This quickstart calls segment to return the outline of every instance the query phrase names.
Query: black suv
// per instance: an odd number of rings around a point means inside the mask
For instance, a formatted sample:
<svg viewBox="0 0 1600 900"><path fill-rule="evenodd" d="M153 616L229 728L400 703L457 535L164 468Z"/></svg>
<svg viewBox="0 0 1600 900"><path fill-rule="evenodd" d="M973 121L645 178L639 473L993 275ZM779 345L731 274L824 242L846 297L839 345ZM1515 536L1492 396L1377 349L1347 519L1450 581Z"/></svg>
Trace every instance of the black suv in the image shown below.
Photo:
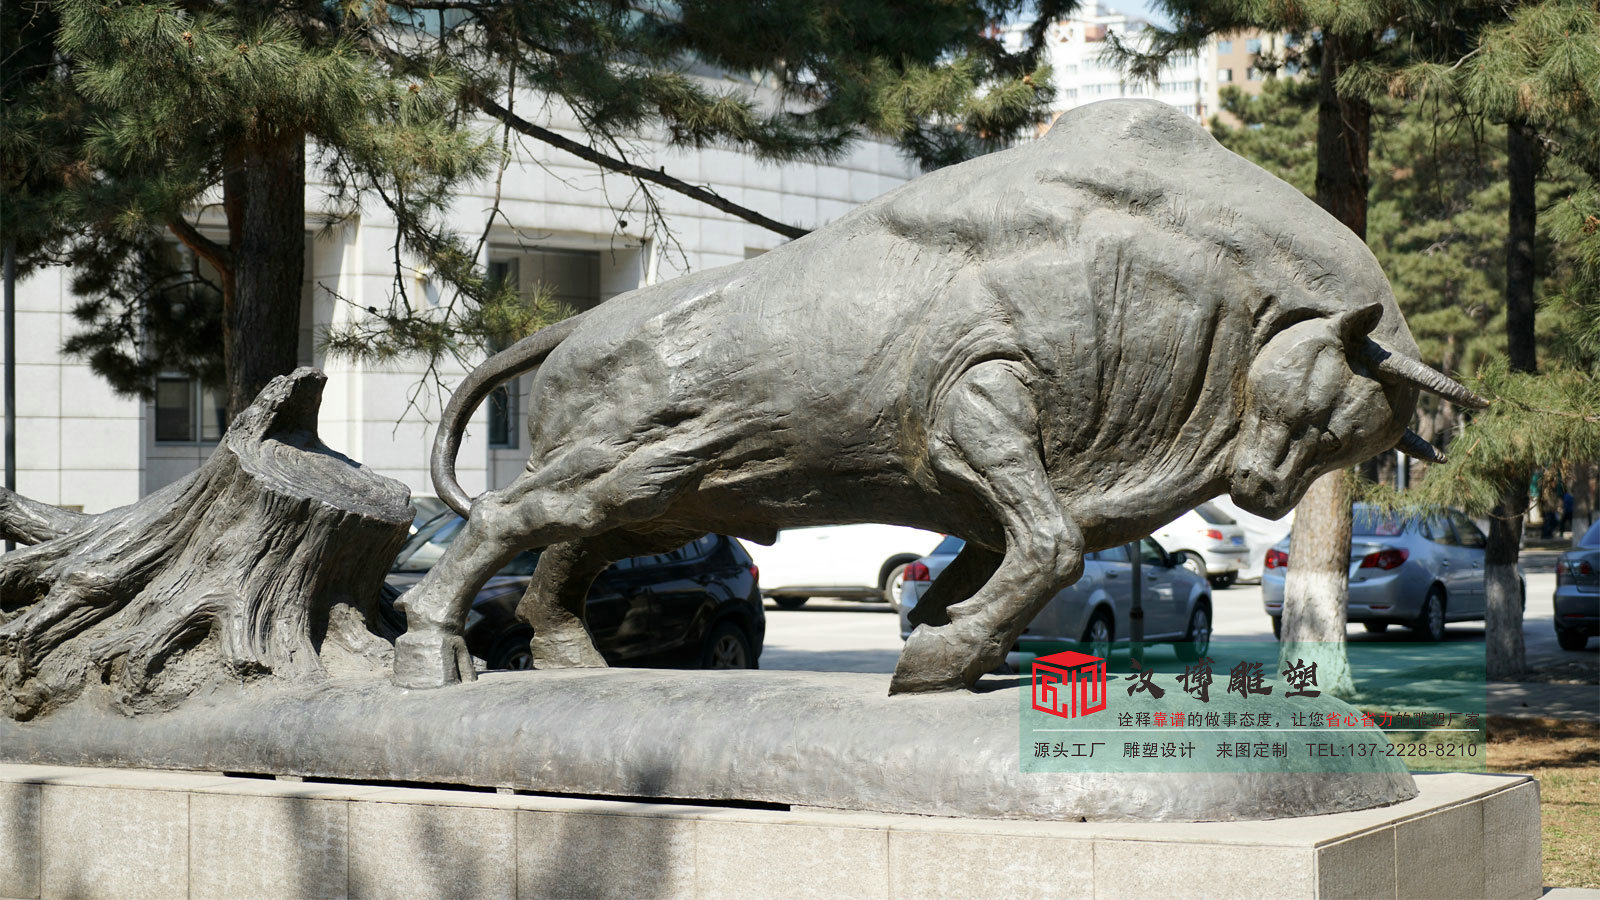
<svg viewBox="0 0 1600 900"><path fill-rule="evenodd" d="M756 668L763 645L765 621L756 565L736 539L710 533L672 552L620 560L598 576L588 596L587 623L599 651L612 664L685 665L702 668ZM524 551L479 590L466 621L465 638L470 652L493 668L529 669L531 627L515 618L515 609L530 581L538 559L539 551ZM415 584L441 556L465 522L450 511L425 523L401 550L387 580L383 613L393 626L404 631L404 615L393 609L392 601Z"/></svg>

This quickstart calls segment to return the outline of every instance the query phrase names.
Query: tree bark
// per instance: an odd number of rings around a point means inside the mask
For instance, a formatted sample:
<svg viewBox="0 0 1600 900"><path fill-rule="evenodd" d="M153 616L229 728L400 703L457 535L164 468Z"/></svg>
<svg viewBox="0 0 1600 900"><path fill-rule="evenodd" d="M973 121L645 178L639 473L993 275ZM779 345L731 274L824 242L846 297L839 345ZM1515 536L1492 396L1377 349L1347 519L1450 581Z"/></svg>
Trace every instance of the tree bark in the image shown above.
<svg viewBox="0 0 1600 900"><path fill-rule="evenodd" d="M1507 172L1510 190L1506 260L1507 350L1511 370L1532 373L1537 370L1535 343L1535 243L1537 219L1536 178L1540 161L1536 134L1525 120L1512 120L1507 127ZM1516 574L1528 498L1529 472L1512 472L1491 517L1485 560L1487 678L1497 681L1513 680L1522 674L1526 662L1521 585Z"/></svg>
<svg viewBox="0 0 1600 900"><path fill-rule="evenodd" d="M214 455L191 475L129 506L90 516L76 516L10 495L0 499L0 529L40 542L0 558L0 706L12 718L31 719L67 705L91 687L105 690L109 703L129 713L169 708L198 693L268 678L317 679L334 670L382 674L392 649L379 635L378 596L389 564L407 536L412 515L407 488L330 450L317 438L316 421L325 376L309 368L275 380L233 423Z"/></svg>
<svg viewBox="0 0 1600 900"><path fill-rule="evenodd" d="M1300 661L1317 664L1318 689L1337 696L1351 696L1355 689L1345 649L1351 528L1351 501L1347 474L1342 470L1329 473L1316 480L1297 507L1292 533L1281 626L1280 665L1285 666Z"/></svg>
<svg viewBox="0 0 1600 900"><path fill-rule="evenodd" d="M1364 240L1366 235L1367 206L1370 183L1369 156L1371 107L1364 99L1340 96L1335 82L1341 73L1359 58L1369 39L1325 33L1319 79L1317 146L1316 202Z"/></svg>
<svg viewBox="0 0 1600 900"><path fill-rule="evenodd" d="M223 203L228 221L230 266L223 270L224 346L230 420L250 404L273 378L293 371L298 363L298 343L305 260L305 178L304 135L296 132L265 141L242 145L231 153L223 180Z"/></svg>
<svg viewBox="0 0 1600 900"><path fill-rule="evenodd" d="M1351 499L1347 473L1336 470L1317 479L1296 509L1281 626L1280 661L1285 664L1301 659L1317 662L1320 689L1343 697L1355 693L1345 648L1351 528ZM1336 79L1356 59L1367 39L1324 33L1319 81L1316 201L1364 240L1365 236L1369 178L1370 105L1363 100L1339 95Z"/></svg>

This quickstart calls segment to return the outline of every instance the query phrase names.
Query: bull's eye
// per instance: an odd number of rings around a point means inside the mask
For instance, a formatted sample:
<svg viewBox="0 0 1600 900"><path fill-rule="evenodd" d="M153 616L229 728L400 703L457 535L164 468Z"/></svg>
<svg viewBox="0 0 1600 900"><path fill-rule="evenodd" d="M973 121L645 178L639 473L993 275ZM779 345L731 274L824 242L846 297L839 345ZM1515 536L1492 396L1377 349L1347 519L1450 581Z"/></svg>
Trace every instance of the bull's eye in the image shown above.
<svg viewBox="0 0 1600 900"><path fill-rule="evenodd" d="M1319 438L1319 448L1325 453L1334 453L1340 450L1342 446L1342 442L1339 437L1331 432L1323 431Z"/></svg>

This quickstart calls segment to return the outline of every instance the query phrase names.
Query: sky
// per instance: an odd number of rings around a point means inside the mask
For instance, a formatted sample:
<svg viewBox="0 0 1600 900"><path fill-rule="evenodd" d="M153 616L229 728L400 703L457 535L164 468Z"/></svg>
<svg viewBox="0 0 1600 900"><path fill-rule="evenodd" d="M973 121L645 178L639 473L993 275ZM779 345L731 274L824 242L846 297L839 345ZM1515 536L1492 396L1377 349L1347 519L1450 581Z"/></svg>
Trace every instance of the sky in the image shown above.
<svg viewBox="0 0 1600 900"><path fill-rule="evenodd" d="M1102 4L1110 9L1153 22L1163 22L1167 21L1165 16L1154 11L1154 5L1148 0L1113 0L1113 2L1106 2L1102 0Z"/></svg>

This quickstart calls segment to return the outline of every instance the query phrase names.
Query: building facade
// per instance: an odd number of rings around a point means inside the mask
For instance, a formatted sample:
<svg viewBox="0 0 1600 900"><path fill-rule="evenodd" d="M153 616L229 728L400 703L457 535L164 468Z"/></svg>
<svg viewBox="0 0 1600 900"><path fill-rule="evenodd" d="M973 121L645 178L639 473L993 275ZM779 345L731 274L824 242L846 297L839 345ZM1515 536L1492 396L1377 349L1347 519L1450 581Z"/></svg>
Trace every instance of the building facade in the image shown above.
<svg viewBox="0 0 1600 900"><path fill-rule="evenodd" d="M498 192L498 209L480 260L494 277L511 280L524 291L547 290L572 308L585 309L627 290L698 270L734 263L779 245L785 238L670 191L655 189L671 237L646 231L644 215L611 204L635 193L636 185L542 144L511 142L516 154L501 178L477 185L457 196L450 224L466 234L482 233ZM69 271L47 269L17 284L17 459L19 492L45 502L95 512L132 502L190 472L213 451L226 425L221 395L178 376L157 379L154 402L118 396L80 360L64 357L60 347L75 327ZM326 206L320 186L308 187L307 253L302 296L300 361L328 373L319 427L327 445L409 485L415 495L434 494L427 472L432 430L443 400L425 382L421 363L379 369L326 357L319 338L330 327L365 315L366 307L386 308L395 285L395 223L382 206L330 227L315 213ZM641 140L632 147L632 161L647 164L783 222L815 229L916 175L915 167L890 145L861 141L838 164L766 164L726 150L679 151ZM525 463L525 385L517 383L473 417L459 462L459 479L470 493L507 484ZM412 268L402 272L411 297L441 303L440 286ZM551 127L582 141L575 121L557 112ZM199 227L221 231L221 219L201 218ZM464 372L443 372L448 383Z"/></svg>
<svg viewBox="0 0 1600 900"><path fill-rule="evenodd" d="M1155 83L1127 79L1105 53L1113 36L1138 47L1149 23L1094 3L1083 7L1075 14L1052 23L1047 30L1045 62L1051 67L1056 94L1054 110L1057 114L1096 101L1120 98L1142 98L1159 100L1181 110L1203 124L1215 113L1217 92L1214 50L1210 45L1193 54L1181 54L1173 58ZM1001 35L1005 45L1014 52L1025 45L1027 22L1008 26Z"/></svg>
<svg viewBox="0 0 1600 900"><path fill-rule="evenodd" d="M1107 49L1114 37L1137 48L1143 46L1148 22L1094 3L1047 27L1045 60L1052 68L1056 97L1053 110L1056 115L1085 104L1116 98L1146 98L1168 103L1206 126L1219 113L1230 126L1238 123L1221 108L1221 90L1232 85L1253 96L1260 93L1267 74L1261 60L1283 61L1290 46L1290 36L1252 29L1225 36L1213 36L1197 52L1174 55L1155 82L1129 80L1107 56ZM1002 29L1001 38L1010 51L1018 51L1026 44L1028 23L1017 23ZM1294 76L1298 70L1291 62L1277 73Z"/></svg>
<svg viewBox="0 0 1600 900"><path fill-rule="evenodd" d="M1232 86L1250 96L1259 96L1268 77L1298 77L1299 71L1298 64L1284 59L1291 49L1291 37L1286 34L1277 34L1252 29L1224 36L1214 36L1211 40L1216 69L1213 92L1209 102L1227 125L1235 126L1239 124L1236 118L1222 108L1220 97L1221 89ZM1261 64L1263 60L1269 61L1269 66L1281 63L1281 68L1270 75Z"/></svg>

